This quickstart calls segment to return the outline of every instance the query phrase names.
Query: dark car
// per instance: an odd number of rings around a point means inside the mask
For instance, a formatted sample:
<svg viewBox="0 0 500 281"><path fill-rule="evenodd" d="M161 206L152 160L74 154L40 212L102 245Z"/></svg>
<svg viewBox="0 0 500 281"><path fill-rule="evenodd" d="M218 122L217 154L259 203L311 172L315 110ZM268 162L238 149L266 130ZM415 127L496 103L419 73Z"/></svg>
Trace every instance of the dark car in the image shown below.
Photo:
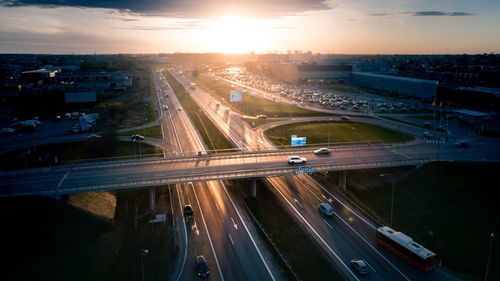
<svg viewBox="0 0 500 281"><path fill-rule="evenodd" d="M470 146L469 142L466 140L462 140L457 142L456 141L455 146L461 148L465 148Z"/></svg>
<svg viewBox="0 0 500 281"><path fill-rule="evenodd" d="M351 267L357 272L362 275L368 274L369 270L367 263L362 259L354 259L349 263L351 263Z"/></svg>
<svg viewBox="0 0 500 281"><path fill-rule="evenodd" d="M144 136L136 134L135 134L131 136L131 139L134 140L144 140Z"/></svg>
<svg viewBox="0 0 500 281"><path fill-rule="evenodd" d="M195 257L196 270L198 276L203 278L208 277L208 276L210 272L208 266L208 264L204 256L202 255Z"/></svg>
<svg viewBox="0 0 500 281"><path fill-rule="evenodd" d="M185 205L184 208L184 214L185 218L189 221L192 221L194 217L194 213L191 205Z"/></svg>

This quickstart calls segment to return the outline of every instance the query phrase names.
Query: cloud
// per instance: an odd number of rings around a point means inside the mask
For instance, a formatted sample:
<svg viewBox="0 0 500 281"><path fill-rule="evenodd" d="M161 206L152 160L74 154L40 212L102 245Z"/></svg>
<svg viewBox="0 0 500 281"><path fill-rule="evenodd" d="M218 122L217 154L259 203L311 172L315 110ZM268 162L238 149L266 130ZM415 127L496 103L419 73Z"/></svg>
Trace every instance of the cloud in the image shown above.
<svg viewBox="0 0 500 281"><path fill-rule="evenodd" d="M236 14L244 16L251 16L265 18L270 18L316 10L329 10L335 6L328 0L244 0L240 1L226 0L116 0L8 0L0 0L0 6L7 7L32 6L37 6L46 8L65 7L96 8L105 8L129 13L145 15L166 16L185 18L204 18L222 16L228 14Z"/></svg>
<svg viewBox="0 0 500 281"><path fill-rule="evenodd" d="M377 17L391 16L393 14L387 13L371 13L367 15Z"/></svg>
<svg viewBox="0 0 500 281"><path fill-rule="evenodd" d="M418 11L416 12L404 12L403 14L409 15L412 16L471 16L475 15L473 13L463 12L453 12L433 11Z"/></svg>

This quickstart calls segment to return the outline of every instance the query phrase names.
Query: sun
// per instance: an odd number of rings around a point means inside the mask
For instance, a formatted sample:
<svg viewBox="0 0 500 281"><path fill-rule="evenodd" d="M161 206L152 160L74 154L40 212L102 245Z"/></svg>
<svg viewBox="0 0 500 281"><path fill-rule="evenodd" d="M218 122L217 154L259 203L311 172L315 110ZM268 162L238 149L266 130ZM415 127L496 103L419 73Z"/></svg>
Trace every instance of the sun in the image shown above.
<svg viewBox="0 0 500 281"><path fill-rule="evenodd" d="M224 17L216 18L208 25L207 36L208 45L216 52L226 53L230 54L245 53L252 51L261 51L267 49L270 32L272 28L269 23L264 20L253 19L236 16L226 16Z"/></svg>

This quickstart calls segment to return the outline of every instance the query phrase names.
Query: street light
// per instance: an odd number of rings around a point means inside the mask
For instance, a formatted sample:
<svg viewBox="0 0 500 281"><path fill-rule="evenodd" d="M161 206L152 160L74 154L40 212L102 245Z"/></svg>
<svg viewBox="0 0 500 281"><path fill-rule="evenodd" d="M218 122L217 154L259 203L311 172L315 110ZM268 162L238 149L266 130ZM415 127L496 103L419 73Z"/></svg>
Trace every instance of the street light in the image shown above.
<svg viewBox="0 0 500 281"><path fill-rule="evenodd" d="M392 185L391 200L390 217L390 224L392 228L393 217L394 199L394 192L395 182L395 178L394 174L379 174L380 177L388 176L392 176Z"/></svg>
<svg viewBox="0 0 500 281"><path fill-rule="evenodd" d="M142 281L143 281L145 280L144 275L144 266L143 262L144 256L148 255L149 251L146 249L141 249L141 261Z"/></svg>
<svg viewBox="0 0 500 281"><path fill-rule="evenodd" d="M493 247L494 233L491 233L490 236L490 245L488 255L486 270L484 281L487 281L488 279L489 269L491 257L492 247Z"/></svg>

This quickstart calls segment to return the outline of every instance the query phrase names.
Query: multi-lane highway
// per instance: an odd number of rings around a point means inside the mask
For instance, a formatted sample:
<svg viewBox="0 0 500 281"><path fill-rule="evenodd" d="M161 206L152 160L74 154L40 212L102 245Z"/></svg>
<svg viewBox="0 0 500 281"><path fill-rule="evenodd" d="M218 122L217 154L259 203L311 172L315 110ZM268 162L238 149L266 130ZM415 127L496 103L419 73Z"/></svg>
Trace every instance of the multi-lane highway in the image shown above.
<svg viewBox="0 0 500 281"><path fill-rule="evenodd" d="M174 199L176 207L178 233L184 233L180 238L184 241L179 264L179 271L175 278L179 280L192 280L196 274L193 266L195 257L202 254L207 258L211 273L210 280L277 280L276 276L280 276L279 271L264 248L260 246L262 242L253 234L252 227L247 222L248 220L231 198L224 183L215 181L181 184L176 185ZM186 151L205 151L205 146L183 110L177 110L181 105L169 87L161 73L156 72L155 79L160 95L160 102L172 110L166 110L162 123L164 138L173 153L181 155ZM192 205L195 216L194 222L186 222L182 215L182 210L185 205Z"/></svg>
<svg viewBox="0 0 500 281"><path fill-rule="evenodd" d="M268 178L278 197L282 199L292 215L296 217L330 256L351 279L357 280L361 279L348 268L348 261L353 258L363 258L367 261L372 272L362 279L374 280L456 280L456 278L439 269L426 273L418 272L404 262L387 253L375 244L375 234L377 223L364 216L352 206L340 199L306 175ZM378 152L389 157L401 157L409 159L425 155L434 159L438 158L450 160L485 159L493 155L492 160L498 159L498 149L493 149L486 144L474 143L478 148L472 152L460 150L450 144L431 144L417 141L408 146L367 149L358 147L341 151L335 151L328 161L336 162L346 158L358 158L363 162L370 161ZM243 123L237 121L237 114L231 114L233 118L227 118L227 110L221 112L217 101L210 101L210 96L198 90L192 95L217 124L225 124L219 128L228 135L238 146L248 149L261 149L266 149L272 147L266 141L261 132L256 132ZM318 203L328 202L334 206L335 214L333 218L325 218L319 215L317 209ZM397 125L397 129L408 133L419 134L418 129L389 123L380 125L391 127ZM314 155L308 154L307 158L316 160ZM177 78L185 84L182 77ZM460 159L455 158L458 154Z"/></svg>
<svg viewBox="0 0 500 281"><path fill-rule="evenodd" d="M181 106L166 84L165 78L155 72L155 81L161 95L159 101L173 110L166 110L161 122L165 139L163 145L169 154L180 156L164 159L146 160L138 162L100 163L18 171L3 172L0 178L0 193L4 196L28 194L60 194L96 190L110 190L208 179L207 175L213 179L288 174L301 171L296 167L290 167L286 162L288 153L268 151L272 147L263 136L262 131L250 128L240 117L223 106L215 99L201 89L191 90L192 96L206 113L237 146L253 152L235 153L228 155L209 155L193 156L193 152L206 151L184 110L175 110ZM292 214L297 218L337 264L353 279L359 279L346 265L351 258L364 257L374 272L366 278L370 280L454 280L441 269L423 275L377 247L374 242L374 229L376 223L361 215L356 210L305 175L295 177L275 177L269 179L275 192ZM178 229L182 232L185 226L185 252L178 281L192 278L194 256L202 253L209 258L213 278L223 280L274 280L272 267L257 246L259 242L251 234L250 226L245 224L245 213L239 210L222 183L217 181L205 183L190 183L176 186L174 198L178 215L185 204L192 204L196 217L194 224L187 224L178 216ZM293 151L308 159L307 166L315 169L342 170L408 164L415 164L415 160L500 161L500 148L489 145L487 140L473 140L473 149L460 149L449 143L429 143L418 141L408 145L372 145L335 147L331 156L316 156L309 150ZM327 219L320 216L316 209L319 202L330 202L336 210L336 216ZM175 76L188 90L190 81L183 77ZM385 126L396 126L411 133L412 127L391 124ZM369 122L382 122L375 119Z"/></svg>

